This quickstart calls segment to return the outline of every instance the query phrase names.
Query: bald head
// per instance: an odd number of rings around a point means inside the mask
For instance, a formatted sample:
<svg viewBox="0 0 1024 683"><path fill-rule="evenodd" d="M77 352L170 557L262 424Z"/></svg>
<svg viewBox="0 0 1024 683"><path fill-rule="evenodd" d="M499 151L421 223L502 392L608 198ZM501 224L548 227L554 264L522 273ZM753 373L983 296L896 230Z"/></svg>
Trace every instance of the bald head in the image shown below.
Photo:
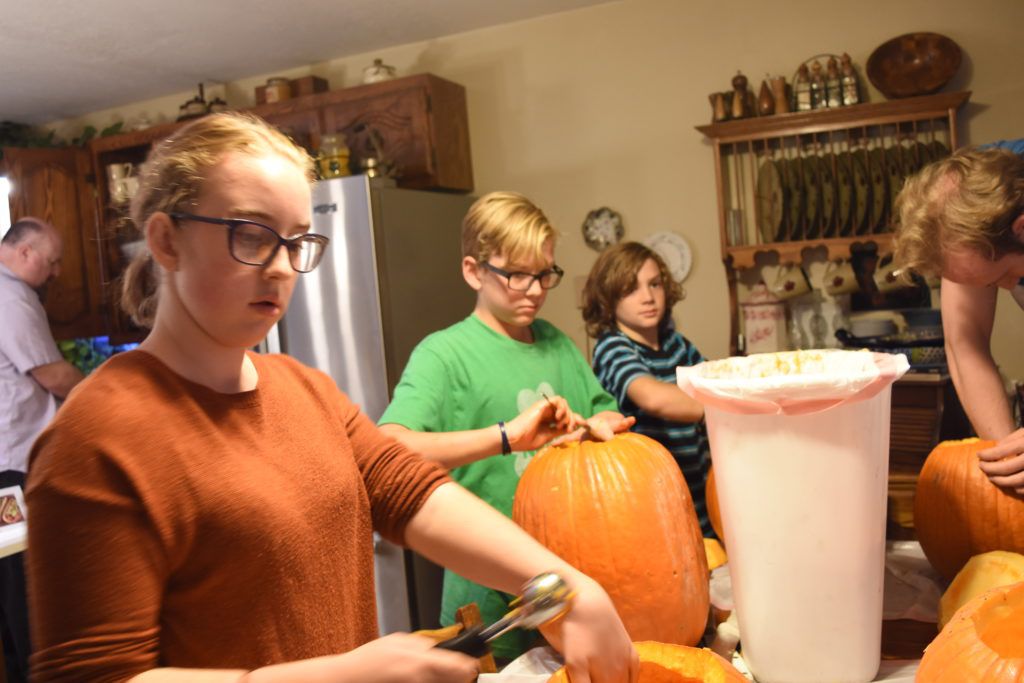
<svg viewBox="0 0 1024 683"><path fill-rule="evenodd" d="M23 217L13 224L0 242L0 261L20 279L33 288L37 288L59 275L63 246L61 236L55 227L43 220L33 217Z"/></svg>

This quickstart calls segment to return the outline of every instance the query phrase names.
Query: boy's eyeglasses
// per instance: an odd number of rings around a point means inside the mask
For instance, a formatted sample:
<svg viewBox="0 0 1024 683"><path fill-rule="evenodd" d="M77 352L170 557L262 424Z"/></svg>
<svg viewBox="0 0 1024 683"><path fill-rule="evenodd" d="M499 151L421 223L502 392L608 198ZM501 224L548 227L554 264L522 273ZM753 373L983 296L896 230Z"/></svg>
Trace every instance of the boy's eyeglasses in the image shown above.
<svg viewBox="0 0 1024 683"><path fill-rule="evenodd" d="M284 239L275 229L261 223L244 219L227 219L202 216L180 212L173 212L168 214L175 221L192 221L224 226L228 228L228 240L229 252L234 259L244 264L263 267L270 263L276 255L279 248L283 246L287 249L290 265L297 272L306 273L315 269L319 263L330 238L322 235L307 233Z"/></svg>
<svg viewBox="0 0 1024 683"><path fill-rule="evenodd" d="M482 262L481 265L488 270L506 279L510 290L525 292L529 290L535 280L539 282L542 289L546 290L556 287L561 281L564 271L556 265L539 273L510 272L495 266L487 262Z"/></svg>

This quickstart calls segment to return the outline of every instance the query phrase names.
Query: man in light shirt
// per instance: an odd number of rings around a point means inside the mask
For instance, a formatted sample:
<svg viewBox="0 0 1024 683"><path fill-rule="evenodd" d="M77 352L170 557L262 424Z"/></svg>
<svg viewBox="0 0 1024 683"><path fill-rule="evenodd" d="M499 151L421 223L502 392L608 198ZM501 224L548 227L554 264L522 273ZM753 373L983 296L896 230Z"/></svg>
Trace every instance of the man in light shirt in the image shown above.
<svg viewBox="0 0 1024 683"><path fill-rule="evenodd" d="M24 486L29 451L35 439L56 412L57 405L84 376L62 357L55 343L37 290L59 275L62 252L62 240L57 230L45 221L28 217L16 221L0 241L0 487ZM27 681L29 646L23 556L19 553L0 560L0 616L3 622L3 645L8 681Z"/></svg>

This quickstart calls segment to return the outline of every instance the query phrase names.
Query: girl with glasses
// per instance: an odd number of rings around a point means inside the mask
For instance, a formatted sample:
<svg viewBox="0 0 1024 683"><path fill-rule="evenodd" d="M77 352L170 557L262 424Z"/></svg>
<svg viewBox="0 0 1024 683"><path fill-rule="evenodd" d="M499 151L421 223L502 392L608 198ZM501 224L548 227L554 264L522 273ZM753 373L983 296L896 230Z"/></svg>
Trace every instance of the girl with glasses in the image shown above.
<svg viewBox="0 0 1024 683"><path fill-rule="evenodd" d="M472 681L477 673L474 658L434 648L428 639L403 633L377 638L372 531L413 548L426 557L510 592L538 573L553 570L563 575L576 592L572 610L551 632L578 676L595 681L635 681L636 656L605 592L450 480L443 470L382 434L326 376L285 357L250 353L285 312L298 274L315 267L327 239L310 235L310 157L260 120L222 113L196 120L156 146L142 171L131 217L144 233L148 249L126 270L123 308L152 331L138 350L116 356L85 380L34 446L28 484L30 605L34 628L33 681L133 680L139 683L184 681L264 683L303 681Z"/></svg>

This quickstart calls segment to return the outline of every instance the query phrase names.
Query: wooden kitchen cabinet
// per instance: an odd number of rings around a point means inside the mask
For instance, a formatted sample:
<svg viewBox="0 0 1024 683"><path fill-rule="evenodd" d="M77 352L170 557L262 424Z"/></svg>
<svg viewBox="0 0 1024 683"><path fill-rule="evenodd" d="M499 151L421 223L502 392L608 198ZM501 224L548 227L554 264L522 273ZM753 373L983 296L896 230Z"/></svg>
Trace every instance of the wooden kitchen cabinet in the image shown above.
<svg viewBox="0 0 1024 683"><path fill-rule="evenodd" d="M109 311L103 296L103 260L99 254L100 237L97 228L90 156L86 150L78 148L34 149L4 148L3 153L4 171L11 183L10 204L12 222L24 216L38 217L55 226L63 237L64 249L60 275L47 286L44 304L55 340L101 335L108 327Z"/></svg>
<svg viewBox="0 0 1024 683"><path fill-rule="evenodd" d="M737 297L738 271L754 266L758 253L775 253L781 264L800 264L806 250L825 247L829 259L849 258L853 252L874 250L879 257L891 252L892 202L904 179L922 165L957 148L956 112L969 98L970 92L956 92L831 109L797 112L696 126L711 142L713 149L721 255L727 275L730 310L730 352L739 354L741 337Z"/></svg>
<svg viewBox="0 0 1024 683"><path fill-rule="evenodd" d="M358 170L363 159L380 154L385 161L396 164L398 184L403 187L468 192L473 190L473 183L464 87L427 74L346 89L338 93L345 96L338 101L326 103L322 107L324 131L345 133L352 156L352 168ZM373 144L374 130L378 136L379 153ZM319 96L328 99L329 93Z"/></svg>
<svg viewBox="0 0 1024 683"><path fill-rule="evenodd" d="M890 438L888 509L888 537L893 540L914 538L913 523L913 499L919 473L928 455L940 441L968 438L974 434L968 418L960 403L949 374L910 372L894 383L892 388Z"/></svg>
<svg viewBox="0 0 1024 683"><path fill-rule="evenodd" d="M426 73L355 87L306 95L275 103L259 105L248 110L272 123L315 156L323 133L345 132L354 170L364 158L378 153L370 139L375 137L382 158L395 165L397 182L400 187L461 192L473 190L465 90L462 86ZM127 218L127 202L115 202L108 182L107 167L116 164L132 164L136 172L154 144L188 123L174 122L90 141L87 153L79 151L75 167L65 162L60 188L67 194L76 194L71 185L77 183L79 201L73 206L85 212L80 225L90 240L69 242L65 261L71 266L64 282L86 282L62 295L61 306L52 319L59 322L70 318L75 301L81 310L74 329L60 323L73 336L112 334L116 343L142 340L146 332L134 326L117 305L119 277L128 263L125 245L142 237ZM84 325L86 309L92 316L92 325ZM70 169L77 168L78 176L72 183ZM62 200L63 210L68 212L72 205ZM69 150L45 150L55 155ZM91 279L83 280L80 273L86 273ZM81 302L92 301L90 309ZM78 300L70 295L79 291Z"/></svg>

